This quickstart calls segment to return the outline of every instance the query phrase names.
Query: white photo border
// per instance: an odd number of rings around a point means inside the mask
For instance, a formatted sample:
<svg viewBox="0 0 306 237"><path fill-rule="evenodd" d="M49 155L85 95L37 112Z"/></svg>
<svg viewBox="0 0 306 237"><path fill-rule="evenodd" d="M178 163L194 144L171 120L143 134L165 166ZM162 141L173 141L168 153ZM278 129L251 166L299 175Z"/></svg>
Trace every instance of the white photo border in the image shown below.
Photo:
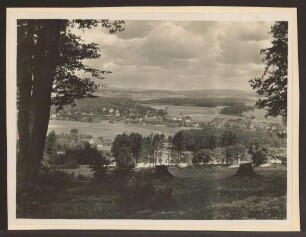
<svg viewBox="0 0 306 237"><path fill-rule="evenodd" d="M8 230L19 229L25 230L44 229L106 229L121 230L203 230L260 231L300 231L299 216L299 152L298 148L299 142L299 100L297 44L297 17L295 8L268 8L246 7L125 7L119 8L7 8L7 77L6 81L7 87L7 154L8 160L7 164L8 194ZM158 20L181 21L288 21L288 84L287 157L287 220L120 220L106 219L101 220L67 219L22 219L16 218L16 158L17 130L17 83L16 79L17 45L17 19L99 19L122 20Z"/></svg>

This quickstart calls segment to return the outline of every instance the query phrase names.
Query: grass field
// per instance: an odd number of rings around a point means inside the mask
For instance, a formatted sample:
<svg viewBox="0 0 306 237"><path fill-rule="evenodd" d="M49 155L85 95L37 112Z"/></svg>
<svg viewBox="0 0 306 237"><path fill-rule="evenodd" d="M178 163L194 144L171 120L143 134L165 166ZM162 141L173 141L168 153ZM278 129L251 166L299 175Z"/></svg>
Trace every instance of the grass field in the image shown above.
<svg viewBox="0 0 306 237"><path fill-rule="evenodd" d="M17 210L17 218L39 218L108 219L190 219L213 220L254 219L286 219L286 166L277 166L266 168L256 168L255 171L262 176L258 179L239 179L231 177L237 170L224 167L201 166L201 167L177 168L169 168L169 171L175 176L170 179L153 179L154 187L170 187L173 191L173 195L176 205L168 208L158 209L130 207L120 208L115 204L120 192L117 187L115 181L110 180L101 185L93 184L81 184L59 191L54 192L36 200L31 203L19 203Z"/></svg>
<svg viewBox="0 0 306 237"><path fill-rule="evenodd" d="M219 111L225 106L209 107L184 106L165 105L155 104L150 104L151 108L162 109L167 108L168 115L173 118L179 116L179 115L190 116L194 122L209 122L215 118L218 117L226 118L237 119L241 118L241 116L235 115L230 115L220 114ZM253 121L256 122L264 122L277 123L281 123L281 118L280 116L276 117L270 117L266 118L265 116L267 112L265 110L261 109L254 109L254 111L251 111L245 112L242 114L249 117L253 115L255 117Z"/></svg>
<svg viewBox="0 0 306 237"><path fill-rule="evenodd" d="M49 124L48 131L49 132L53 130L57 133L70 133L70 129L77 128L81 134L87 134L91 135L95 137L101 136L107 139L113 140L118 134L125 133L129 134L133 132L143 134L141 135L147 136L151 133L163 133L168 136L168 135L172 135L185 128L175 127L170 127L159 125L152 125L130 124L126 124L122 122L115 122L111 124L107 121L102 121L99 123L89 123L73 121L57 120L50 120Z"/></svg>

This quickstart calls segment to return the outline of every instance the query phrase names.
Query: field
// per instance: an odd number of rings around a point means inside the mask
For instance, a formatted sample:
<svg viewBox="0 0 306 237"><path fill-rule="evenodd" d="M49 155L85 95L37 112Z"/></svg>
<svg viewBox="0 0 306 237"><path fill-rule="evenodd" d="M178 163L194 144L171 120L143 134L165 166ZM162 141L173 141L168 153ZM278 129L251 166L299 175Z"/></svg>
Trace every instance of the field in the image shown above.
<svg viewBox="0 0 306 237"><path fill-rule="evenodd" d="M135 133L139 133L146 136L150 135L150 133L163 133L166 135L172 135L185 128L175 127L168 127L160 125L152 125L130 124L126 124L122 122L118 122L110 123L107 121L102 121L99 123L89 123L73 121L57 120L50 120L48 130L49 132L53 130L57 133L70 133L70 129L77 128L79 131L79 133L91 135L95 137L101 136L105 139L113 140L118 134L125 133L129 134L133 132Z"/></svg>
<svg viewBox="0 0 306 237"><path fill-rule="evenodd" d="M174 177L167 179L153 179L154 188L167 187L172 189L173 193L173 197L175 205L171 205L167 208L141 208L136 205L124 205L124 207L117 207L116 202L120 197L120 188L114 180L99 184L79 184L63 190L58 190L50 194L34 200L30 203L25 203L21 202L17 208L17 218L44 218L105 219L196 219L206 220L239 219L286 219L286 166L277 166L266 168L256 168L255 171L262 176L258 179L239 179L232 176L237 170L233 168L221 167L203 166L201 167L173 168L168 168Z"/></svg>
<svg viewBox="0 0 306 237"><path fill-rule="evenodd" d="M185 129L189 129L191 128L177 127L169 127L162 125L152 125L130 124L126 124L122 121L116 121L112 124L105 120L98 123L90 123L73 121L59 120L50 120L49 125L48 132L53 130L57 133L70 133L70 129L77 128L79 131L79 133L87 134L91 135L95 137L101 136L106 139L113 140L118 134L125 133L129 134L133 132L143 134L141 135L147 136L151 133L163 133L168 136L169 135L173 135L179 131ZM231 118L236 119L241 118L240 116L232 115L225 115L219 114L219 110L223 107L215 107L211 108L207 107L185 106L180 106L166 105L169 117L172 118L179 116L179 115L190 116L194 122L208 122L212 120L217 117ZM264 117L265 111L261 109L256 109L253 111L246 113L247 116L254 115L255 117L254 122L273 122L280 123L281 119L279 117L273 118L270 117L266 118ZM157 109L165 108L165 105L152 104L150 106Z"/></svg>
<svg viewBox="0 0 306 237"><path fill-rule="evenodd" d="M180 115L186 116L190 116L194 122L209 122L215 118L218 117L235 118L239 118L239 116L225 115L223 115L219 114L219 110L224 107L223 106L211 107L206 107L186 106L181 106L167 105L151 104L149 105L153 108L159 109L167 107L168 117L172 118L176 117Z"/></svg>

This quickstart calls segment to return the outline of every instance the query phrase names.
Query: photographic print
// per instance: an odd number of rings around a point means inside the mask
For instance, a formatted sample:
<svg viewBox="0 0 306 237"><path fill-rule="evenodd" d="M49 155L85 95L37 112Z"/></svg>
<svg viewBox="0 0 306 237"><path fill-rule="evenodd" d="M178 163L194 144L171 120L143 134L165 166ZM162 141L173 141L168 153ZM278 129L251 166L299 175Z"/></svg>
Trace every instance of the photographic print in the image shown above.
<svg viewBox="0 0 306 237"><path fill-rule="evenodd" d="M296 221L298 200L292 201L298 182L298 154L294 156L293 109L294 70L293 59L293 12L250 13L228 12L222 14L212 11L175 13L166 11L146 13L145 9L133 12L110 10L79 13L72 11L54 11L47 14L33 10L31 14L12 9L9 27L10 43L10 76L7 80L9 93L9 142L9 181L13 182L9 210L13 228L32 228L36 225L48 228L53 225L57 228L82 228L80 223L107 228L131 229L143 227L157 229L169 221L170 228L203 229L224 229L245 224L256 230L256 226L269 226L298 229Z"/></svg>

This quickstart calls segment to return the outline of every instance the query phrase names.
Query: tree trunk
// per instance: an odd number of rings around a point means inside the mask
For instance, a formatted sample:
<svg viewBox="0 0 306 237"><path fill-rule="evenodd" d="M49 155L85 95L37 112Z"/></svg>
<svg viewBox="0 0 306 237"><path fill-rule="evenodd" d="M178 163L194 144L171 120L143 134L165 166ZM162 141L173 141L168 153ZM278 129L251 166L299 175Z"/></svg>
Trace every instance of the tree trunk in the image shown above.
<svg viewBox="0 0 306 237"><path fill-rule="evenodd" d="M44 146L49 122L52 86L54 81L58 57L59 52L60 22L59 20L45 20L38 26L42 26L37 32L37 43L33 51L34 59L32 78L32 83L30 92L24 88L21 88L19 102L20 100L20 108L18 116L19 133L20 175L23 182L31 182L35 181L35 177L38 173L43 157ZM30 93L30 98L28 97L28 93Z"/></svg>
<svg viewBox="0 0 306 237"><path fill-rule="evenodd" d="M259 177L261 176L257 174L254 170L252 164L252 162L247 162L249 163L242 163L239 165L239 169L238 170L234 176L236 177L240 177L255 178Z"/></svg>
<svg viewBox="0 0 306 237"><path fill-rule="evenodd" d="M168 171L168 166L164 165L156 165L155 168L155 176L158 177L170 177L174 176Z"/></svg>
<svg viewBox="0 0 306 237"><path fill-rule="evenodd" d="M33 37L33 33L29 27L27 30L21 27L18 27L17 34L18 39L17 54L17 76L18 98L18 144L19 146L17 150L17 172L23 166L26 159L29 145L29 112L31 99L32 81L32 70L33 62L32 58L34 42ZM27 34L24 34L25 30Z"/></svg>

